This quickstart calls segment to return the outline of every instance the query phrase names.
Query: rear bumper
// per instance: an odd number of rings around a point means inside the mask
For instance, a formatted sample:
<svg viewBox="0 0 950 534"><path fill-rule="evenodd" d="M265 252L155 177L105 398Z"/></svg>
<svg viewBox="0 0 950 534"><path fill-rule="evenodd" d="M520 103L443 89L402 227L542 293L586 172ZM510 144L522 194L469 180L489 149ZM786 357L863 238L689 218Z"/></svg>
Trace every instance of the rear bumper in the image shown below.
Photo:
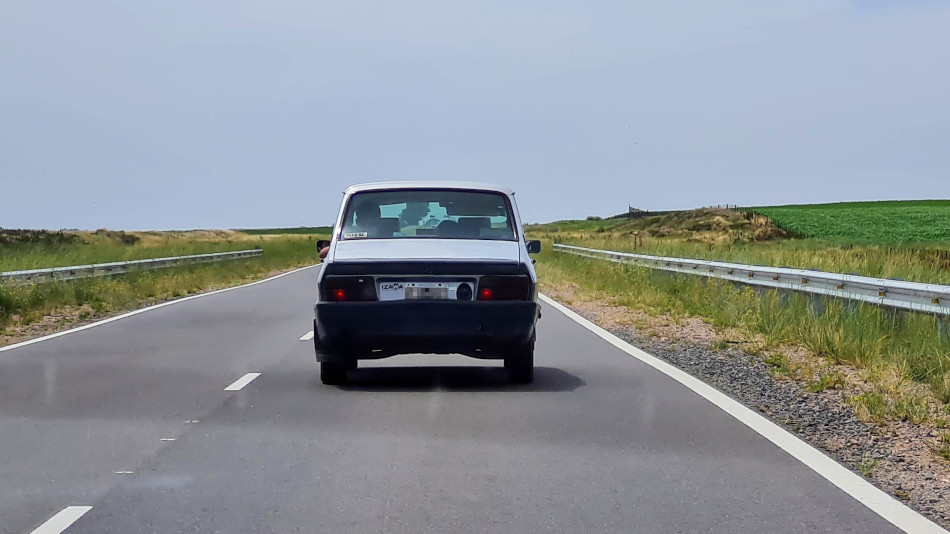
<svg viewBox="0 0 950 534"><path fill-rule="evenodd" d="M369 359L409 353L458 353L481 358L500 358L500 351L509 347L526 344L533 338L539 309L538 303L531 301L478 302L402 301L378 302L319 302L314 306L316 320L315 344L319 361L330 361L344 358Z"/></svg>

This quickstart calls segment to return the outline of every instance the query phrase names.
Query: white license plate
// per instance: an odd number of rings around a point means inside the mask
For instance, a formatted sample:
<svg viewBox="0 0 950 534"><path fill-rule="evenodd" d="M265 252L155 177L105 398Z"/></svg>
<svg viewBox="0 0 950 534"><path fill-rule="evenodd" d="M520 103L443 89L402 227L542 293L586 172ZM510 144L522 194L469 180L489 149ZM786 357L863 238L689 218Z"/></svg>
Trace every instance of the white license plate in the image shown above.
<svg viewBox="0 0 950 534"><path fill-rule="evenodd" d="M426 299L439 300L448 298L448 287L442 286L431 287L423 286L410 286L405 288L405 297L407 300L418 299Z"/></svg>
<svg viewBox="0 0 950 534"><path fill-rule="evenodd" d="M442 300L457 299L457 288L463 283L468 283L470 287L475 287L472 282L453 281L435 282L421 282L387 281L383 280L378 283L378 296L380 301L405 300Z"/></svg>

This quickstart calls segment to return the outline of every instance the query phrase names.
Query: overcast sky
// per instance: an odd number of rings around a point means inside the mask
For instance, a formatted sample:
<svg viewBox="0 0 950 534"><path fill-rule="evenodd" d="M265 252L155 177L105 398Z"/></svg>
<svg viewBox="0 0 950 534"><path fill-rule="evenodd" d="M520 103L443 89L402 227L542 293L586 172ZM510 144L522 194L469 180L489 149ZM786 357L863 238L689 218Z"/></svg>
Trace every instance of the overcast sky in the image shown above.
<svg viewBox="0 0 950 534"><path fill-rule="evenodd" d="M630 204L649 209L686 208L723 203L749 205L871 199L950 198L950 3L943 1L835 0L676 0L447 2L267 1L58 2L5 0L0 5L0 227L161 229L316 225L332 223L343 188L357 182L400 179L485 180L513 187L527 222L616 214Z"/></svg>

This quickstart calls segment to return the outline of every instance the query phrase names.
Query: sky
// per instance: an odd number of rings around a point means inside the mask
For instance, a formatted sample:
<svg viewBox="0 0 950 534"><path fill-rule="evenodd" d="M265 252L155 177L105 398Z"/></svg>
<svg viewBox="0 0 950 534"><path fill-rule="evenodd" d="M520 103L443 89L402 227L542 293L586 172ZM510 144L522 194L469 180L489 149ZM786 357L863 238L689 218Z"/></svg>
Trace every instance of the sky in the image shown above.
<svg viewBox="0 0 950 534"><path fill-rule="evenodd" d="M537 222L620 213L630 205L646 209L680 209L722 204L755 205L877 199L950 198L950 2L939 0L670 0L467 2L262 1L64 2L0 0L0 227L152 229L284 227L333 224L344 187L354 183L391 180L477 180L514 188L524 221Z"/></svg>

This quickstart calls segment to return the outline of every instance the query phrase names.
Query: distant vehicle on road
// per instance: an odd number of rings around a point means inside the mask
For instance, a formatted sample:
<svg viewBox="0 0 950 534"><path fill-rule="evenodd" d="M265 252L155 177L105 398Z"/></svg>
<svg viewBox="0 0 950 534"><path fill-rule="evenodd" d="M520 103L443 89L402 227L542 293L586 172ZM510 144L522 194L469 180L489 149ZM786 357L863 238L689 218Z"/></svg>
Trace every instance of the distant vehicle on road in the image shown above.
<svg viewBox="0 0 950 534"><path fill-rule="evenodd" d="M526 241L512 190L486 184L455 182L391 182L356 185L346 190L326 257L318 277L318 297L314 309L314 344L323 384L343 384L360 359L375 359L410 353L457 353L481 359L503 359L511 381L525 384L533 380L536 322L539 316L536 273L529 255L540 251L540 241Z"/></svg>

